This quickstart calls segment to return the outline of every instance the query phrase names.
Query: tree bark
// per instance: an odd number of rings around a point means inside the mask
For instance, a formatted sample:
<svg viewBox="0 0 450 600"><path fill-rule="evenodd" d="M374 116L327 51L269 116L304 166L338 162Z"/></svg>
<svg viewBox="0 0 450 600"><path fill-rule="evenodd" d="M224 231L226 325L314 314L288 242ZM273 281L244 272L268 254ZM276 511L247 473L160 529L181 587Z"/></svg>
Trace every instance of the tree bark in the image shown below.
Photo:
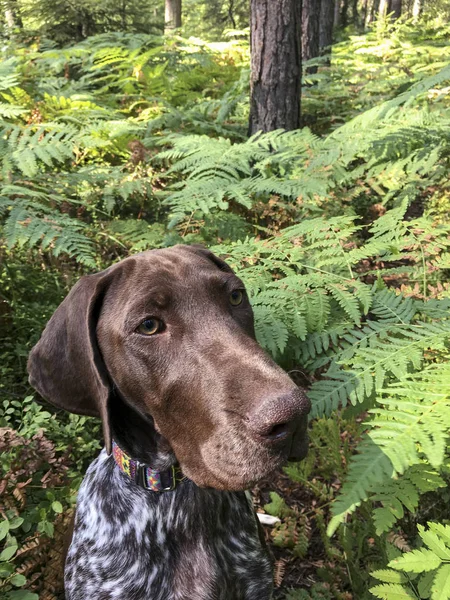
<svg viewBox="0 0 450 600"><path fill-rule="evenodd" d="M375 21L376 17L379 12L379 4L380 0L372 0L371 6L368 17L367 21L367 25Z"/></svg>
<svg viewBox="0 0 450 600"><path fill-rule="evenodd" d="M127 8L126 4L126 0L122 0L122 5L120 11L121 23L122 27L122 31L126 31L126 20L127 14L126 10Z"/></svg>
<svg viewBox="0 0 450 600"><path fill-rule="evenodd" d="M23 24L21 16L19 7L16 0L7 0L4 4L4 16L7 28L11 32L16 28L23 29Z"/></svg>
<svg viewBox="0 0 450 600"><path fill-rule="evenodd" d="M228 9L228 17L230 20L232 24L233 29L236 29L236 22L234 16L234 0L230 0L229 2Z"/></svg>
<svg viewBox="0 0 450 600"><path fill-rule="evenodd" d="M378 13L380 16L385 17L390 11L390 1L388 0L380 0L379 4Z"/></svg>
<svg viewBox="0 0 450 600"><path fill-rule="evenodd" d="M355 26L358 26L359 17L358 12L358 0L352 0L352 21Z"/></svg>
<svg viewBox="0 0 450 600"><path fill-rule="evenodd" d="M361 21L363 32L366 28L369 15L369 10L368 4L369 0L364 0L364 2L362 12L362 17Z"/></svg>
<svg viewBox="0 0 450 600"><path fill-rule="evenodd" d="M182 9L182 4L181 0L165 0L165 33L170 33L175 29L181 27L182 23L181 15Z"/></svg>
<svg viewBox="0 0 450 600"><path fill-rule="evenodd" d="M320 55L319 32L321 9L321 0L303 0L302 5L302 61L304 62ZM317 71L317 67L309 67L307 71L310 73L314 73Z"/></svg>
<svg viewBox="0 0 450 600"><path fill-rule="evenodd" d="M423 4L422 0L414 0L412 11L412 15L415 23L418 20L421 15Z"/></svg>
<svg viewBox="0 0 450 600"><path fill-rule="evenodd" d="M319 46L322 54L326 49L331 47L332 43L334 8L335 0L321 0L320 26L319 33Z"/></svg>
<svg viewBox="0 0 450 600"><path fill-rule="evenodd" d="M392 17L394 20L399 19L402 13L402 0L391 0L391 3L390 10L392 13Z"/></svg>
<svg viewBox="0 0 450 600"><path fill-rule="evenodd" d="M6 8L4 13L6 25L9 30L13 30L15 26L15 22L14 15L11 9L7 8Z"/></svg>
<svg viewBox="0 0 450 600"><path fill-rule="evenodd" d="M348 6L349 0L343 0L343 1L340 20L342 25L342 27L346 27L348 24Z"/></svg>
<svg viewBox="0 0 450 600"><path fill-rule="evenodd" d="M335 0L334 9L334 24L333 22L334 28L335 28L339 27L340 23L340 10L341 0Z"/></svg>
<svg viewBox="0 0 450 600"><path fill-rule="evenodd" d="M291 130L300 127L301 61L301 0L251 0L251 91L249 133L253 134L259 131L266 132L280 128Z"/></svg>

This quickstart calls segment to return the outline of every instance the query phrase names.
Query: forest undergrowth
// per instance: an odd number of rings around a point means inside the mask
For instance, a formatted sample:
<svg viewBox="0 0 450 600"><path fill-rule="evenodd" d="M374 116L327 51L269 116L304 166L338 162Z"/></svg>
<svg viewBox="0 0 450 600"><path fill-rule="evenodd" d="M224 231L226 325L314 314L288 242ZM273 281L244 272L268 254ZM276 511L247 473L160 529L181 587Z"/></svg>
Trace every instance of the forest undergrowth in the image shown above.
<svg viewBox="0 0 450 600"><path fill-rule="evenodd" d="M275 552L276 598L289 600L450 599L449 425L450 421L450 221L449 159L450 155L450 26L425 20L420 26L382 20L370 31L333 45L331 61L316 58L317 74L305 74L302 104L303 129L289 132L277 131L247 138L249 54L246 38L236 34L223 43L139 34L102 34L62 49L46 39L18 40L5 48L0 63L1 244L0 249L0 428L2 519L0 523L0 596L13 600L62 599L60 556L63 538L84 470L101 447L98 421L61 412L39 400L26 382L26 358L50 315L80 275L98 270L134 252L181 243L203 243L225 258L245 281L255 313L258 340L311 396L311 451L303 463L287 465L272 482L263 482L253 491L256 508L280 519L265 532Z"/></svg>

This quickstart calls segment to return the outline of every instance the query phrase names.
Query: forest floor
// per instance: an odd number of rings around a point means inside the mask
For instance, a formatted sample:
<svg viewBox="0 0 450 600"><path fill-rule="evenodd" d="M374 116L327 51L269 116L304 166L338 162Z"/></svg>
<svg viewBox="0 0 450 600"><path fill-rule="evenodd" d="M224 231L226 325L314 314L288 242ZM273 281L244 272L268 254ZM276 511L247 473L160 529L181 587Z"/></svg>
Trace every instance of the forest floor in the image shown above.
<svg viewBox="0 0 450 600"><path fill-rule="evenodd" d="M319 531L314 529L310 531L310 543L306 557L293 556L292 552L287 548L275 544L271 532L272 526L263 526L267 543L275 561L274 569L275 573L275 587L274 599L284 598L286 588L292 588L307 587L309 582L310 586L317 581L316 575L317 567L324 564L326 559ZM264 512L264 506L270 502L270 493L275 492L283 498L288 498L290 506L294 507L301 513L307 511L313 501L315 502L314 496L304 488L295 483L286 475L279 471L259 484L253 491L254 499L258 512Z"/></svg>

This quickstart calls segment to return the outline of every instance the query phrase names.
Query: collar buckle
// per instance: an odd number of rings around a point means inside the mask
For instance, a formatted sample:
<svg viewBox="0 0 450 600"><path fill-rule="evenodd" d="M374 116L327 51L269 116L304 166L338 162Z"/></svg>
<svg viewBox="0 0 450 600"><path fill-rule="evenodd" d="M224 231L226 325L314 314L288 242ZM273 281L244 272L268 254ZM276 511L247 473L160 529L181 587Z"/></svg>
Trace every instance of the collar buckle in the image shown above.
<svg viewBox="0 0 450 600"><path fill-rule="evenodd" d="M161 473L161 477L162 481L165 477L168 481L163 482L168 484L167 487L163 487L160 491L170 491L174 490L177 485L176 470L175 466L173 464L168 471L165 471Z"/></svg>
<svg viewBox="0 0 450 600"><path fill-rule="evenodd" d="M173 491L176 487L177 483L176 470L175 466L173 465L167 470L159 472L159 483L149 484L147 476L148 474L148 467L144 464L138 464L136 472L135 482L146 490L161 492Z"/></svg>

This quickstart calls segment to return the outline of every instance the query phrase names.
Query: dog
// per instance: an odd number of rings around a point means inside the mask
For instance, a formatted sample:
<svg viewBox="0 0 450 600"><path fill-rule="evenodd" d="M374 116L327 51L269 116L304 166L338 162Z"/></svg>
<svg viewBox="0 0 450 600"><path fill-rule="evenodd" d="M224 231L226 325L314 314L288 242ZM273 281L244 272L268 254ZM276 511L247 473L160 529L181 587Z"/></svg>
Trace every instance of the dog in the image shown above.
<svg viewBox="0 0 450 600"><path fill-rule="evenodd" d="M244 491L277 469L289 458L302 459L307 453L307 416L311 405L306 395L255 341L253 313L242 282L225 262L204 248L180 245L167 249L151 250L126 258L102 272L82 277L57 309L29 357L30 384L49 402L73 413L96 416L102 419L105 448L89 467L78 494L73 535L65 566L66 600L268 600L272 593L272 566L251 502Z"/></svg>

